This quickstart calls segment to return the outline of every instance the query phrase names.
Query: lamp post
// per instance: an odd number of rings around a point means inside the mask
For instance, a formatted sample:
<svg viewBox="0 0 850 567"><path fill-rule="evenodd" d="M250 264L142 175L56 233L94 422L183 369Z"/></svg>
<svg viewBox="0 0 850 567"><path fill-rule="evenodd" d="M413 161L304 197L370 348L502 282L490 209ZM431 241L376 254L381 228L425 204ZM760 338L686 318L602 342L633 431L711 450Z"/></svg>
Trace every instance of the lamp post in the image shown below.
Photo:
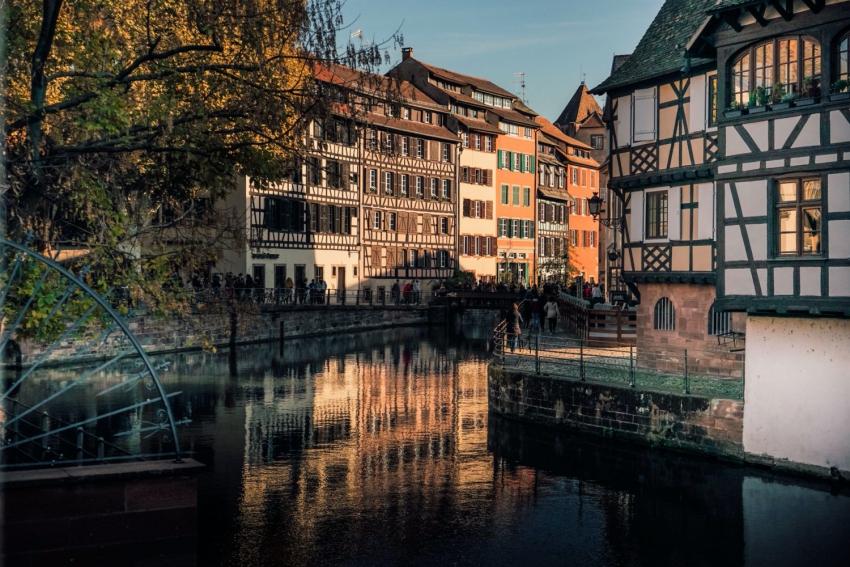
<svg viewBox="0 0 850 567"><path fill-rule="evenodd" d="M588 209L594 221L598 220L599 223L607 227L617 230L623 226L623 217L613 219L609 218L597 218L602 212L601 207L604 201L601 197L599 197L597 192L594 192L592 197L588 201Z"/></svg>

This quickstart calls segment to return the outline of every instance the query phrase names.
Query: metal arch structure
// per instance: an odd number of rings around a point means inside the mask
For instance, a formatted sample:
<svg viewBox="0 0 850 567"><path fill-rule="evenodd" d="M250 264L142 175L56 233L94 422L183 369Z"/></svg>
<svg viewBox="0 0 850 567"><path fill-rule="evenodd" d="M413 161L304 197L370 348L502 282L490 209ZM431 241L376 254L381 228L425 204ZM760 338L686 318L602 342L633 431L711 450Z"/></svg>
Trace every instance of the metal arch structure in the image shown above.
<svg viewBox="0 0 850 567"><path fill-rule="evenodd" d="M6 469L105 463L118 460L143 460L171 455L175 462L181 462L182 453L177 427L190 422L188 418L177 421L169 400L182 392L167 393L157 371L169 365L155 366L123 318L107 300L113 289L101 296L80 278L58 263L20 244L0 238L0 253L6 258L10 249L17 252L0 295L0 308L4 307L18 273L28 258L44 265L44 272L13 324L8 328L4 312L0 312L3 324L0 328L0 356L5 357L16 331L52 269L69 283L41 325L45 325L77 291L95 303L76 321L63 324L66 330L23 371L18 348L18 373L10 386L4 378L0 398L3 414L0 423L0 470ZM56 346L80 330L98 308L102 310L101 317L109 322L94 339L82 344L78 352L86 352L99 342L104 343L116 330L130 343L130 347L74 377L58 389L37 399L32 405L23 404L18 398L27 380L47 359ZM110 409L90 417L85 415L69 421L47 413L48 406L75 388L96 383L95 377L134 359L141 361L142 371L127 374L120 370L117 384L98 384L102 389L94 396L105 400L116 394L128 393L141 383L150 392L156 392L157 397L118 403L120 409ZM156 453L140 450L141 442L133 449L121 445L121 440L135 437L146 440L162 432L162 445L173 443L173 448ZM94 432L102 423L134 411L138 425L124 431ZM22 461L10 458L13 448L27 455ZM156 420L144 420L141 413L155 410Z"/></svg>

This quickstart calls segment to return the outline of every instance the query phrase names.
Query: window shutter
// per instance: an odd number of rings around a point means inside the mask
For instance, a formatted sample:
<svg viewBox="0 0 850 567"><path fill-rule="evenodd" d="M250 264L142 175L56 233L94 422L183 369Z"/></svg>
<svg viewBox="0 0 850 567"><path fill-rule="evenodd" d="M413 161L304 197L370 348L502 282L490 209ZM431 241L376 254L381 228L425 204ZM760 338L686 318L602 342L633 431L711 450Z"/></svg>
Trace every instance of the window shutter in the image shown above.
<svg viewBox="0 0 850 567"><path fill-rule="evenodd" d="M634 134L633 138L635 142L655 140L656 136L656 92L655 88L636 90L634 96L634 114L633 118L634 128Z"/></svg>
<svg viewBox="0 0 850 567"><path fill-rule="evenodd" d="M618 147L623 147L631 144L631 126L632 104L631 96L626 96L617 99L617 126L616 131Z"/></svg>
<svg viewBox="0 0 850 567"><path fill-rule="evenodd" d="M668 192L668 240L679 240L681 237L681 188L677 187L672 187Z"/></svg>
<svg viewBox="0 0 850 567"><path fill-rule="evenodd" d="M546 221L545 213L546 209L546 205L541 201L542 202L538 202L538 218L542 221Z"/></svg>
<svg viewBox="0 0 850 567"><path fill-rule="evenodd" d="M423 217L423 233L426 234L432 234L431 225L431 215L429 214L424 214Z"/></svg>
<svg viewBox="0 0 850 567"><path fill-rule="evenodd" d="M632 243L643 241L644 237L644 191L631 192L629 228L630 239Z"/></svg>
<svg viewBox="0 0 850 567"><path fill-rule="evenodd" d="M502 158L503 160L502 156L503 150L498 150L497 153L498 154L498 158L497 165L498 169L502 169L502 162L503 164Z"/></svg>
<svg viewBox="0 0 850 567"><path fill-rule="evenodd" d="M524 154L518 154L519 164L519 171L524 173L525 171L525 163Z"/></svg>
<svg viewBox="0 0 850 567"><path fill-rule="evenodd" d="M453 236L454 232L454 218L450 217L448 217L448 234Z"/></svg>
<svg viewBox="0 0 850 567"><path fill-rule="evenodd" d="M706 183L698 185L698 215L697 238L701 240L714 238L714 204L715 200L713 183Z"/></svg>
<svg viewBox="0 0 850 567"><path fill-rule="evenodd" d="M470 217L471 201L468 199L463 199L462 206L462 213L464 217Z"/></svg>
<svg viewBox="0 0 850 567"><path fill-rule="evenodd" d="M486 219L488 219L492 220L493 218L493 202L491 201L486 201L486 209L485 213Z"/></svg>
<svg viewBox="0 0 850 567"><path fill-rule="evenodd" d="M689 97L690 97L689 110L689 118L688 131L692 133L695 132L705 130L706 124L706 75L697 75L690 78Z"/></svg>
<svg viewBox="0 0 850 567"><path fill-rule="evenodd" d="M532 221L528 221L529 225L529 233L528 237L533 239L535 235L535 229L534 222Z"/></svg>
<svg viewBox="0 0 850 567"><path fill-rule="evenodd" d="M396 266L395 253L395 249L393 248L387 248L387 267L390 268Z"/></svg>

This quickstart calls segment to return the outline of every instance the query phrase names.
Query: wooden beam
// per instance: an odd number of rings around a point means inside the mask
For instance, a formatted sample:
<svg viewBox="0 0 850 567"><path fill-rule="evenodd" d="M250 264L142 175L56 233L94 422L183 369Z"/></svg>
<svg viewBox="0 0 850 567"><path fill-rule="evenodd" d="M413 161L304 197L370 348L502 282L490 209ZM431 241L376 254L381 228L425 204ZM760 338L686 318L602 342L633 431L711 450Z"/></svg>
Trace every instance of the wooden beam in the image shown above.
<svg viewBox="0 0 850 567"><path fill-rule="evenodd" d="M728 11L721 13L722 18L734 31L739 32L742 30L742 25L738 22L739 12L737 11Z"/></svg>
<svg viewBox="0 0 850 567"><path fill-rule="evenodd" d="M764 13L766 9L766 4L762 4L757 6L749 6L747 9L749 12L762 27L766 27L769 23L767 19L764 18Z"/></svg>
<svg viewBox="0 0 850 567"><path fill-rule="evenodd" d="M793 10L793 0L770 0L769 3L779 14L785 21L792 21L794 13Z"/></svg>
<svg viewBox="0 0 850 567"><path fill-rule="evenodd" d="M817 14L822 11L825 5L825 0L802 0L805 5L815 14Z"/></svg>

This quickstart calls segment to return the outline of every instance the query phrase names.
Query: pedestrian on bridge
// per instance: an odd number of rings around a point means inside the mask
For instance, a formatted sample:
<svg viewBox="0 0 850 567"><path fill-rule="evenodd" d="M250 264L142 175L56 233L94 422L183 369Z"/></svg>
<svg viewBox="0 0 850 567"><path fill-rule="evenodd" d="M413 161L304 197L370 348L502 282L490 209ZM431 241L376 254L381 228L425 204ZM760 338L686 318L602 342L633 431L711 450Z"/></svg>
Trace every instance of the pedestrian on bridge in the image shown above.
<svg viewBox="0 0 850 567"><path fill-rule="evenodd" d="M549 330L551 334L554 334L556 329L557 319L560 313L555 296L551 296L544 307L544 312L549 325Z"/></svg>
<svg viewBox="0 0 850 567"><path fill-rule="evenodd" d="M518 305L515 301L512 305L512 309L508 315L507 322L508 340L512 354L514 353L520 339L523 320L518 308Z"/></svg>

